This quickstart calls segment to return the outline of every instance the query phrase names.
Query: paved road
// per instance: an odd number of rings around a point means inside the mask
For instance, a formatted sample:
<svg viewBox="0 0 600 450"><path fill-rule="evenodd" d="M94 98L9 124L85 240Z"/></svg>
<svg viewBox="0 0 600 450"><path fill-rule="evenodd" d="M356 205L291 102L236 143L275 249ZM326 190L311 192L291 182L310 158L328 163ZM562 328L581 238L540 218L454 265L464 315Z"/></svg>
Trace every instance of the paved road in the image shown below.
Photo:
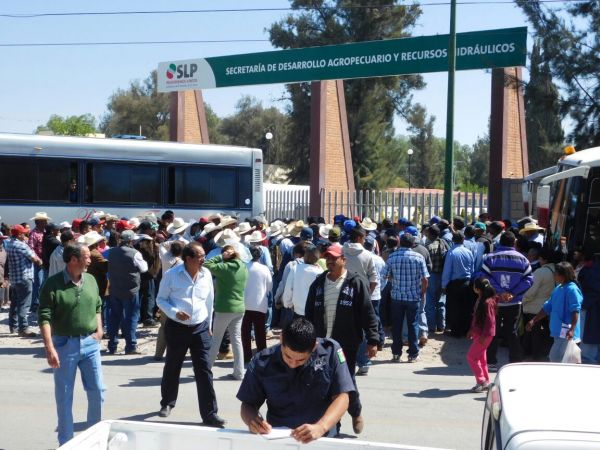
<svg viewBox="0 0 600 450"><path fill-rule="evenodd" d="M366 423L361 439L415 445L466 450L478 448L484 396L467 392L474 382L464 359L467 342L438 338L441 342L433 343L434 353L424 356L424 362L393 364L382 359L373 366L369 375L358 379ZM56 422L51 371L47 367L40 340L26 341L17 337L7 337L4 322L0 330L0 395L3 401L1 418L0 449L32 450L54 448L56 444ZM104 377L107 388L104 418L166 421L156 416L159 406L162 363L156 362L149 356L103 356ZM231 428L243 428L239 416L239 403L234 397L240 382L218 379L231 372L231 362L217 362L215 369L215 385L221 414ZM194 424L200 422L190 360L187 360L182 373L183 381L177 406L167 421ZM86 407L85 394L78 379L75 398L74 415L76 422L84 422ZM352 435L350 418L343 419L342 431ZM82 429L83 423L76 427Z"/></svg>

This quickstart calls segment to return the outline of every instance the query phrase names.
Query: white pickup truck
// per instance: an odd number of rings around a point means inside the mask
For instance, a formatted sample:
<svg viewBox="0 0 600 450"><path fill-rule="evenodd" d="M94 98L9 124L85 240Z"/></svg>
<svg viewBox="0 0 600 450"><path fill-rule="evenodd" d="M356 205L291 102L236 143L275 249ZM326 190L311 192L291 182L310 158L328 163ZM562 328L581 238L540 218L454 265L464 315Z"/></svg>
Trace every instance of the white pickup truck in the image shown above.
<svg viewBox="0 0 600 450"><path fill-rule="evenodd" d="M431 448L369 442L363 441L322 438L309 444L302 444L290 438L268 440L263 437L244 431L224 430L194 426L113 420L107 420L99 423L79 434L59 448L59 450L214 450L298 450L302 449L319 450L362 450L366 449L381 450L436 450Z"/></svg>
<svg viewBox="0 0 600 450"><path fill-rule="evenodd" d="M508 364L500 370L488 394L483 419L481 450L567 450L600 449L600 366L538 363Z"/></svg>

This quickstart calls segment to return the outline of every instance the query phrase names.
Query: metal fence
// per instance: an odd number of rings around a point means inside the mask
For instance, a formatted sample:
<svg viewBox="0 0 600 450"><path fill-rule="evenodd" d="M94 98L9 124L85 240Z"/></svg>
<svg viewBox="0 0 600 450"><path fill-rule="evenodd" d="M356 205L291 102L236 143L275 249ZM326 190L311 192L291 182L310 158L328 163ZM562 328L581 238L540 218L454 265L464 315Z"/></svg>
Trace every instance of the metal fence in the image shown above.
<svg viewBox="0 0 600 450"><path fill-rule="evenodd" d="M435 215L443 216L443 191L432 190L420 191L410 191L406 190L393 192L387 191L361 190L363 191L321 191L321 214L327 222L331 221L336 214L343 214L349 217L369 217L376 221L380 221L386 218L396 221L401 217L407 218L415 223L423 223ZM273 184L270 189L265 191L265 200L266 216L269 221L284 217L304 219L309 215L310 204L308 187L302 186L279 188ZM488 208L487 194L480 192L455 192L453 202L453 216L463 216L467 222L471 221Z"/></svg>

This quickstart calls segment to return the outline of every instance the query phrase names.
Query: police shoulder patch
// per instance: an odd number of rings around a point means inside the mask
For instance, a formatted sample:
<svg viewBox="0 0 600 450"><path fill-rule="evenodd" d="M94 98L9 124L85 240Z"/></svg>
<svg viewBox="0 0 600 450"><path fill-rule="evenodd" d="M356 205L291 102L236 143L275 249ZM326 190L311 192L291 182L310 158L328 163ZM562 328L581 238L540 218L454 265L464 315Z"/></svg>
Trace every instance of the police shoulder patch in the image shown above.
<svg viewBox="0 0 600 450"><path fill-rule="evenodd" d="M336 352L339 363L342 364L346 363L346 360L345 355L342 349L340 348Z"/></svg>

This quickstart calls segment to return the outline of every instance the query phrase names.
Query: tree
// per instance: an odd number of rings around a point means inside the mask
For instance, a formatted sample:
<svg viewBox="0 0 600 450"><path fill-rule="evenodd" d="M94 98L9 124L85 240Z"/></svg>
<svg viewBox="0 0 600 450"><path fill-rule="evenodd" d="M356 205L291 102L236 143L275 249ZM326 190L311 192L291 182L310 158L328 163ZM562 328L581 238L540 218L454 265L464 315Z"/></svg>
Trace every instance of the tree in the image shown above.
<svg viewBox="0 0 600 450"><path fill-rule="evenodd" d="M218 117L214 111L208 104L204 103L205 113L207 124L209 140L211 144L225 145L229 143L229 138L221 132L220 126L221 128L222 119Z"/></svg>
<svg viewBox="0 0 600 450"><path fill-rule="evenodd" d="M547 63L551 73L560 84L561 91L566 95L561 100L561 112L570 115L574 125L569 137L579 149L600 145L600 70L600 3L595 0L589 0L563 5L558 9L551 9L538 0L516 0L533 27L534 35L538 40L543 61Z"/></svg>
<svg viewBox="0 0 600 450"><path fill-rule="evenodd" d="M414 151L412 158L412 163L411 184L416 187L429 188L437 186L443 182L442 172L440 165L443 164L443 154L440 153L440 148L436 144L436 139L433 133L433 127L435 120L434 116L427 117L426 109L421 104L416 104L412 113L409 119L409 131L411 132L410 143Z"/></svg>
<svg viewBox="0 0 600 450"><path fill-rule="evenodd" d="M157 92L157 73L153 70L149 77L142 82L138 80L132 82L128 90L119 89L111 96L107 107L108 111L103 117L100 128L108 136L119 134L138 134L141 126L141 133L149 139L158 140L169 140L169 109L170 101L169 94Z"/></svg>
<svg viewBox="0 0 600 450"><path fill-rule="evenodd" d="M264 108L261 102L250 96L244 96L236 103L236 112L232 116L222 119L219 126L219 132L223 134L230 144L262 148L265 162L271 164L281 164L288 165L289 161L285 160L286 154L285 149L289 118L275 107ZM267 133L271 133L272 138L267 140Z"/></svg>
<svg viewBox="0 0 600 450"><path fill-rule="evenodd" d="M489 179L490 142L489 134L487 133L482 137L478 137L477 141L473 144L470 156L470 171L471 175L470 184L481 187L487 187Z"/></svg>
<svg viewBox="0 0 600 450"><path fill-rule="evenodd" d="M544 61L542 56L539 42L534 42L530 62L530 79L525 88L525 104L527 139L527 144L529 159L530 171L534 172L555 164L561 155L564 141L564 135L561 123L560 103L559 92L553 81L548 61Z"/></svg>
<svg viewBox="0 0 600 450"><path fill-rule="evenodd" d="M59 115L51 115L46 125L38 126L35 132L37 134L50 131L55 135L66 136L85 136L91 134L96 133L96 120L90 113L78 116L71 116L64 118Z"/></svg>
<svg viewBox="0 0 600 450"><path fill-rule="evenodd" d="M285 49L405 37L410 36L410 32L421 12L417 5L402 6L395 0L374 0L369 2L370 7L364 8L364 2L356 0L292 0L291 5L295 12L271 26L269 30L271 42L274 46ZM378 156L394 146L394 129L392 123L395 112L407 117L411 114L412 90L424 87L423 79L418 75L349 80L344 82L349 132L355 179L358 187L365 188L387 187L381 183L390 166ZM292 163L291 177L295 181L304 182L308 179L310 122L310 88L307 83L287 85L290 102L290 131L287 147L291 153L286 159Z"/></svg>

